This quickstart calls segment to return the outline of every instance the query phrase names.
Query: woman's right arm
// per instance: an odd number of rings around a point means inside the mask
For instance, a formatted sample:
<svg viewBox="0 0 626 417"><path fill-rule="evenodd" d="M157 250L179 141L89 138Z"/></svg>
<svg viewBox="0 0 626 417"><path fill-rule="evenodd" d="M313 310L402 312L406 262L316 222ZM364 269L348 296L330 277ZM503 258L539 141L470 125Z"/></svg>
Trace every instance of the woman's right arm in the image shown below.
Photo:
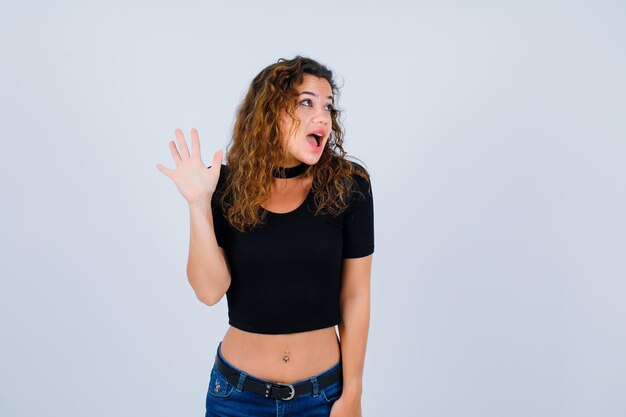
<svg viewBox="0 0 626 417"><path fill-rule="evenodd" d="M216 188L220 173L222 157L222 150L214 153L212 166L208 170L201 158L199 138L197 130L192 128L192 153L190 153L181 130L177 128L175 132L179 148L178 150L174 141L170 141L169 148L177 168L172 170L160 164L155 165L158 170L173 180L180 192L189 204L190 218L190 243L187 270L188 279L198 299L208 305L214 305L222 298L230 285L230 273L226 257L222 248L218 246L213 223L213 215L211 207L211 200Z"/></svg>
<svg viewBox="0 0 626 417"><path fill-rule="evenodd" d="M213 217L209 198L207 204L189 204L190 220L190 236L189 255L187 267L188 280L199 300L210 306L218 303L230 286L230 273L224 250L218 246L213 225Z"/></svg>

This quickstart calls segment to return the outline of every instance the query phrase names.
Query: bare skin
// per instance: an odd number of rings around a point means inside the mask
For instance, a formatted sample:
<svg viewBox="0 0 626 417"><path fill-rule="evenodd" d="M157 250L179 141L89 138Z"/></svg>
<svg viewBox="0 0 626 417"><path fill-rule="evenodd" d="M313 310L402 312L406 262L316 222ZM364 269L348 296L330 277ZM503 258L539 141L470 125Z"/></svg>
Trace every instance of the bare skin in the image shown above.
<svg viewBox="0 0 626 417"><path fill-rule="evenodd" d="M307 378L320 373L336 364L340 357L340 345L334 327L326 328L308 332L278 335L270 335L251 333L240 330L231 326L225 334L222 344L222 354L225 359L237 367L254 376L276 382L291 383ZM288 361L283 360L287 354Z"/></svg>

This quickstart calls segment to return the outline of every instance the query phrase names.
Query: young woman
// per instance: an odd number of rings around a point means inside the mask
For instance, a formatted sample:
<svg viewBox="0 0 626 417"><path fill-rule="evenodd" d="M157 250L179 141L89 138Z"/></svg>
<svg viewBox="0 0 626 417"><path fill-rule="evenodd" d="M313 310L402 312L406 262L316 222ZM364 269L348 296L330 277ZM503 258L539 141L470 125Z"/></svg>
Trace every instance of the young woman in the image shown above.
<svg viewBox="0 0 626 417"><path fill-rule="evenodd" d="M206 416L312 416L351 417L361 416L362 377L369 324L371 263L374 249L373 204L369 176L362 166L345 158L343 135L335 102L338 93L331 70L313 60L297 56L268 66L255 77L238 111L232 139L227 152L227 164L222 164L222 151L215 152L209 169L201 160L198 132L191 130L191 153L181 130L176 130L178 148L172 140L169 147L176 166L174 171L157 163L158 170L172 179L189 204L191 227L187 275L198 299L208 305L215 305L226 293L230 326L218 347L206 397ZM338 324L339 340L335 328Z"/></svg>

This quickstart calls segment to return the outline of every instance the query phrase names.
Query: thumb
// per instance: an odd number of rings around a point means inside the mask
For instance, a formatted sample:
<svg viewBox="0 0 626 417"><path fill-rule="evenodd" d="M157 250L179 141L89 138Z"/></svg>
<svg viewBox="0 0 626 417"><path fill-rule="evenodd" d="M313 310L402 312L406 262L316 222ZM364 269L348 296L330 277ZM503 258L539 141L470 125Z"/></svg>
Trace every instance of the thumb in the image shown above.
<svg viewBox="0 0 626 417"><path fill-rule="evenodd" d="M174 171L171 170L159 163L157 163L156 166L157 169L162 173L167 176L171 178L171 174L172 175Z"/></svg>
<svg viewBox="0 0 626 417"><path fill-rule="evenodd" d="M221 164L223 157L223 150L216 151L213 157L212 166L219 166L221 169Z"/></svg>

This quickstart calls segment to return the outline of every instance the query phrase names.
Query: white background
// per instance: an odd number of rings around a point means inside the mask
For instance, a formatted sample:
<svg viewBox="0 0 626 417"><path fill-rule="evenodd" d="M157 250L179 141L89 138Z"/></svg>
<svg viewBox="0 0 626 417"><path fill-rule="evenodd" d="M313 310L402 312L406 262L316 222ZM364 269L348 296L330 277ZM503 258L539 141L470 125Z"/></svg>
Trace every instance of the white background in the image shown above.
<svg viewBox="0 0 626 417"><path fill-rule="evenodd" d="M342 87L339 105L345 110L346 150L364 161L372 176L376 219L376 245L372 283L372 316L364 379L363 407L365 416L568 416L626 416L626 220L625 166L626 148L626 5L618 1L387 2L201 1L12 1L0 1L0 176L0 416L5 417L44 416L201 416L215 350L228 325L225 299L211 309L197 301L185 275L189 230L187 205L171 181L154 168L157 162L173 167L167 144L176 128L198 128L205 162L229 141L235 110L253 77L266 65L301 53L333 68Z"/></svg>

